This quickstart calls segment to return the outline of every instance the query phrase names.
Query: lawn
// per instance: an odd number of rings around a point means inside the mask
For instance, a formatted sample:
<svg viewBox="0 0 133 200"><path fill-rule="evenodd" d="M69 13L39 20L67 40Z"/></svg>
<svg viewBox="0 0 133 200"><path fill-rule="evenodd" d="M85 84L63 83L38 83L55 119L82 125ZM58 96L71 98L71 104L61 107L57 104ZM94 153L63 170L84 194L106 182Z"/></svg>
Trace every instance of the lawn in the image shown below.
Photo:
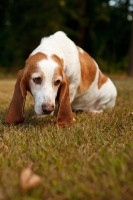
<svg viewBox="0 0 133 200"><path fill-rule="evenodd" d="M5 115L12 96L15 80L8 80L4 79L0 81L0 200L85 200L126 200L133 199L133 80L128 78L114 78L113 80L118 90L118 95L115 108L98 115L93 115L86 112L75 113L75 121L72 126L60 127L59 128L54 125L55 117L39 118L31 118L34 114L32 97L28 94L25 109L25 122L17 126L9 126L4 123ZM33 173L41 178L39 184L23 191L21 180L21 172L27 168L32 170Z"/></svg>

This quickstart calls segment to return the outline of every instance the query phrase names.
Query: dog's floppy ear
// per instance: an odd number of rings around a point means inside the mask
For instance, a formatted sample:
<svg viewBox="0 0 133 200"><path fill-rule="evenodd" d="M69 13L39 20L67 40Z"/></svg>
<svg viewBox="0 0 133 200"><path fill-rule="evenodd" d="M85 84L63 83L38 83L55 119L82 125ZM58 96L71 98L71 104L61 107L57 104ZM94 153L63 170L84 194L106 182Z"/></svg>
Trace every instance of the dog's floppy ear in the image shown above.
<svg viewBox="0 0 133 200"><path fill-rule="evenodd" d="M15 85L14 92L9 108L7 114L6 119L6 123L11 124L16 124L20 123L24 121L24 115L23 117L25 103L26 97L26 81L24 75L24 70L20 70L18 74L17 80Z"/></svg>
<svg viewBox="0 0 133 200"><path fill-rule="evenodd" d="M69 90L68 79L66 75L64 75L64 77L60 87L59 95L58 99L59 97L58 101L59 100L58 110L57 123L58 126L62 126L64 125L71 124L73 121L73 114L71 108L69 96Z"/></svg>

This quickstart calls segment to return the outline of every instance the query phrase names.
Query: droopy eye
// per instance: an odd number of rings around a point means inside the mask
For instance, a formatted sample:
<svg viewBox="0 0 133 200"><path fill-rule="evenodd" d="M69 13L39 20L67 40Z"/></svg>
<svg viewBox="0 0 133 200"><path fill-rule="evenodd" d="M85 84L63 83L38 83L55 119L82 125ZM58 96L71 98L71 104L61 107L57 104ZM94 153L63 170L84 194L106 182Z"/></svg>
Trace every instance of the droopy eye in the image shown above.
<svg viewBox="0 0 133 200"><path fill-rule="evenodd" d="M42 80L41 77L35 77L37 78L33 78L33 81L37 84L41 84Z"/></svg>
<svg viewBox="0 0 133 200"><path fill-rule="evenodd" d="M54 83L55 86L57 86L62 82L60 80L56 80Z"/></svg>

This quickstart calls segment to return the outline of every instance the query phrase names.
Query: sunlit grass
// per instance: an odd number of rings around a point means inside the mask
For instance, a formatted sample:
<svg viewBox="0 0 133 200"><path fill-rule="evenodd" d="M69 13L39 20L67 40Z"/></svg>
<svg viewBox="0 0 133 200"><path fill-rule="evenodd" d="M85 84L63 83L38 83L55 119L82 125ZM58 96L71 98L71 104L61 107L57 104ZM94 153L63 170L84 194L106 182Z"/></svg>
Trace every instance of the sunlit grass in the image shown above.
<svg viewBox="0 0 133 200"><path fill-rule="evenodd" d="M118 96L115 108L98 115L94 115L84 112L75 113L75 118L76 120L72 126L62 127L57 128L54 124L55 117L39 118L31 118L34 114L33 107L33 98L28 94L25 110L25 120L23 124L16 126L8 126L3 123L7 109L13 93L14 80L4 80L0 81L0 199L11 200L18 199L31 200L47 199L45 200L70 199L74 200L77 199L95 199L110 199L125 200L133 198L133 79L113 80L118 90ZM22 194L20 188L20 174L22 170L28 166L32 166L35 173L41 176L42 180L42 183L32 190Z"/></svg>

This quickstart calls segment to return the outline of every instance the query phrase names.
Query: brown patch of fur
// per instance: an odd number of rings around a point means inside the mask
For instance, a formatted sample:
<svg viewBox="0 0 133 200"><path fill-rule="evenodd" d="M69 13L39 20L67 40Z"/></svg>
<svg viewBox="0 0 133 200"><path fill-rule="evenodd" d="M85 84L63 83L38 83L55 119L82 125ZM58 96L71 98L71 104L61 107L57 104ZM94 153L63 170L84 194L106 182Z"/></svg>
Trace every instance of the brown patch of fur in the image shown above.
<svg viewBox="0 0 133 200"><path fill-rule="evenodd" d="M55 69L53 78L55 81L57 76L57 79L59 75L60 76L63 78L63 60L59 58L59 57L54 54L51 56L53 60L57 63L57 67Z"/></svg>
<svg viewBox="0 0 133 200"><path fill-rule="evenodd" d="M98 85L98 89L100 89L104 83L106 83L108 79L108 77L106 77L100 70L99 72Z"/></svg>
<svg viewBox="0 0 133 200"><path fill-rule="evenodd" d="M88 89L94 80L96 75L97 68L95 63L94 61L89 54L84 51L85 52L81 53L78 48L79 56L80 63L81 69L81 77L80 84L78 88L78 93L82 93L86 91L87 89L88 91Z"/></svg>
<svg viewBox="0 0 133 200"><path fill-rule="evenodd" d="M63 68L63 59L61 59L56 55L54 54L51 56L54 61L58 63L57 64L62 66L62 70Z"/></svg>

